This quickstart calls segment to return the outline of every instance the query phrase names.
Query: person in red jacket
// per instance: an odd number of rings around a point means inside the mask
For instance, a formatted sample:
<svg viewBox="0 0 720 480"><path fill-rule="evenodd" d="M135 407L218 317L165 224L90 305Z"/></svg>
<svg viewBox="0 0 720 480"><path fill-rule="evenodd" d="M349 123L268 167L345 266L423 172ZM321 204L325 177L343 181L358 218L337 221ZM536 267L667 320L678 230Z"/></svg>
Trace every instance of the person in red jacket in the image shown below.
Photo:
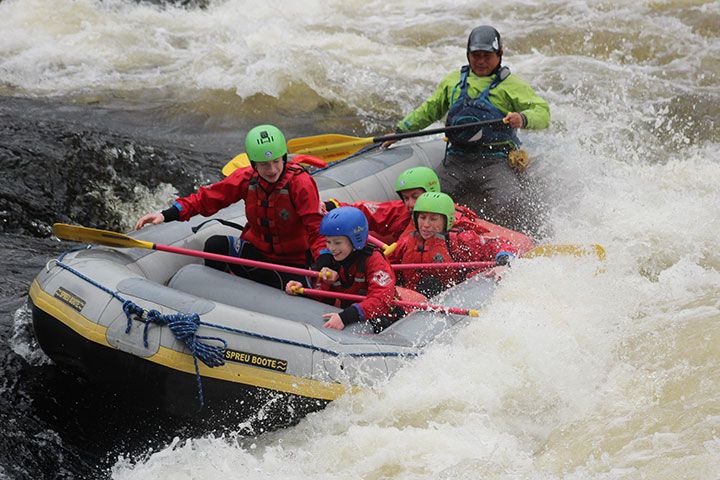
<svg viewBox="0 0 720 480"><path fill-rule="evenodd" d="M318 232L323 210L315 180L300 166L287 162L288 151L286 141L281 131L272 125L262 125L251 129L246 136L245 147L252 168L238 169L221 181L207 186L200 187L196 193L176 200L173 206L161 212L148 213L137 221L135 228L139 229L146 225L178 220L185 221L198 214L209 216L240 200L244 200L247 221L240 236L215 235L207 239L203 250L214 253L304 268L321 254L325 241ZM298 280L308 285L307 279L299 276L206 259L206 265L282 289L289 279Z"/></svg>
<svg viewBox="0 0 720 480"><path fill-rule="evenodd" d="M422 166L411 168L401 173L397 178L395 184L395 189L401 200L380 202L364 201L351 204L341 203L334 199L330 199L324 203L326 210L331 211L339 206L352 206L361 210L368 219L370 231L376 237L386 243L396 242L403 234L414 230L412 219L412 211L418 197L427 192L440 192L440 182L437 175L431 168ZM462 217L469 221L479 218L477 214L465 206L456 205L456 217L459 221Z"/></svg>
<svg viewBox="0 0 720 480"><path fill-rule="evenodd" d="M367 245L368 233L368 223L366 217L359 209L352 207L339 207L328 213L323 219L320 226L320 233L325 236L328 252L332 254L334 264L321 269L321 278L319 287L324 290L364 295L365 299L357 303L346 301L337 301L333 303L338 307L343 308L342 312L324 314L326 328L341 330L347 325L357 322L368 322L377 334L403 313L391 305L395 292L395 276L388 262L379 250ZM296 281L290 281L286 286L286 293L294 295L294 289L303 285Z"/></svg>
<svg viewBox="0 0 720 480"><path fill-rule="evenodd" d="M420 196L415 203L413 213L414 230L403 235L389 259L391 263L443 263L481 261L495 261L497 265L506 265L517 252L517 247L509 242L493 237L484 237L482 228L471 221L455 220L455 203L448 194L433 192L428 192ZM478 269L468 268L451 268L423 269L402 271L401 281L404 287L412 289L431 297L456 284L478 273Z"/></svg>

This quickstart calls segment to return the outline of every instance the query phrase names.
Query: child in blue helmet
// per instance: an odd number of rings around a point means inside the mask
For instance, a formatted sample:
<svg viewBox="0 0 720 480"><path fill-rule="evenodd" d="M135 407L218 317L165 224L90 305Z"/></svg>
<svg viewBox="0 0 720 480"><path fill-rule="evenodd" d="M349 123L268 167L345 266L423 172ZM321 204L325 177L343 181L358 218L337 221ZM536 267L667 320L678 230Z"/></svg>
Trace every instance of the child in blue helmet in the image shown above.
<svg viewBox="0 0 720 480"><path fill-rule="evenodd" d="M333 303L344 310L338 313L327 313L322 316L327 319L324 327L340 330L351 323L368 321L376 333L389 324L390 319L397 316L391 304L395 294L395 277L390 265L380 251L367 245L368 233L368 222L365 216L359 209L352 207L339 207L328 213L323 219L320 225L320 234L326 238L327 249L320 252L332 255L331 264L321 269L322 277L319 287L324 290L363 295L365 299L357 303L337 300ZM289 281L286 286L286 293L293 294L294 287L302 287L299 281Z"/></svg>

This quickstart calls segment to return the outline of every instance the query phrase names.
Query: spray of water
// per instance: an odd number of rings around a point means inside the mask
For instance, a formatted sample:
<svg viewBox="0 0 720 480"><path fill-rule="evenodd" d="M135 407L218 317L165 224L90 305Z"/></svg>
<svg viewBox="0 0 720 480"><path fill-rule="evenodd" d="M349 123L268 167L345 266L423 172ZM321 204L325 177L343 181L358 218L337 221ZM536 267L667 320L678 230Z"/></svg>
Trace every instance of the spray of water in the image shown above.
<svg viewBox="0 0 720 480"><path fill-rule="evenodd" d="M339 400L290 429L258 436L234 435L181 439L142 458L120 458L111 471L114 478L381 478L530 478L534 479L713 478L720 469L718 433L720 373L719 241L720 169L717 124L720 101L719 3L715 2L525 2L509 5L493 2L295 2L281 7L261 2L213 2L205 9L162 8L125 1L99 2L89 0L52 2L52 9L64 22L39 20L51 6L46 0L6 1L0 3L0 30L10 33L0 48L0 71L5 92L45 95L109 97L143 95L180 111L199 109L216 118L230 111L242 116L261 108L280 116L317 118L321 129L326 115L351 115L369 128L395 120L422 101L442 77L462 63L465 34L478 23L492 23L505 35L507 63L515 74L529 80L552 106L553 126L544 132L523 133L535 161L532 174L545 185L551 208L547 219L552 242L599 242L609 255L602 268L592 259L548 258L517 262L480 318L458 329L452 343L435 345L385 384Z"/></svg>

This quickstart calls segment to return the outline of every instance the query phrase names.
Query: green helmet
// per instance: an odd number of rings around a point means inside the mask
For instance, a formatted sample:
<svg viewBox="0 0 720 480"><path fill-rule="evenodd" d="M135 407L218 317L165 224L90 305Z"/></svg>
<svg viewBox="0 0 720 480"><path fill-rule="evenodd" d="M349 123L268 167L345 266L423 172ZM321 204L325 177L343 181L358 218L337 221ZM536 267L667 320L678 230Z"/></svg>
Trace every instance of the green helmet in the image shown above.
<svg viewBox="0 0 720 480"><path fill-rule="evenodd" d="M452 198L447 194L439 192L426 192L417 198L413 211L413 218L417 229L417 217L420 212L427 212L441 214L446 217L446 231L450 231L455 219L455 204Z"/></svg>
<svg viewBox="0 0 720 480"><path fill-rule="evenodd" d="M247 135L245 141L245 149L249 159L252 162L268 162L287 155L288 152L285 138L281 131L276 127L271 125L259 125L250 130Z"/></svg>
<svg viewBox="0 0 720 480"><path fill-rule="evenodd" d="M430 168L420 166L422 167L414 167L403 172L396 178L395 189L402 199L401 191L419 188L423 189L426 192L440 192L440 182L436 173Z"/></svg>

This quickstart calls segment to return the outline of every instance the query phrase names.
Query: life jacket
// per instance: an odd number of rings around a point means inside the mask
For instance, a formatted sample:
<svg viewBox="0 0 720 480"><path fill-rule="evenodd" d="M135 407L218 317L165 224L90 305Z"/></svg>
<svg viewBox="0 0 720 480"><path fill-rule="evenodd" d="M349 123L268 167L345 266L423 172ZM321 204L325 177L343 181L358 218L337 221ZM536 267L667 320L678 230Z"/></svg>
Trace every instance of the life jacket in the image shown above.
<svg viewBox="0 0 720 480"><path fill-rule="evenodd" d="M304 255L310 248L305 228L295 206L293 205L290 194L290 189L293 183L302 179L301 175L308 175L302 167L288 163L281 178L276 183L268 185L269 191L265 190L261 184L259 175L255 172L249 181L248 192L245 201L245 209L247 221L247 225L241 237L252 244L262 252L275 256L293 256Z"/></svg>
<svg viewBox="0 0 720 480"><path fill-rule="evenodd" d="M495 106L489 101L489 91L496 87L511 74L508 67L503 67L499 69L491 83L474 99L468 95L468 84L467 80L470 70L470 66L466 65L461 68L460 82L454 87L451 99L455 98L456 90L460 89L459 96L449 109L446 121L446 126L452 126L491 120L500 120L506 116ZM513 144L513 148L521 143L517 137L516 130L501 122L497 122L481 127L470 128L447 132L451 145L463 149L467 149L504 144ZM470 139L482 129L482 135L480 139L471 143Z"/></svg>
<svg viewBox="0 0 720 480"><path fill-rule="evenodd" d="M368 246L359 251L357 260L348 265L340 264L338 268L338 280L332 284L332 290L361 295L366 295L368 292L366 273L367 269L367 259L373 252L375 248ZM345 302L346 306L353 302Z"/></svg>
<svg viewBox="0 0 720 480"><path fill-rule="evenodd" d="M452 228L450 232L436 234L431 238L423 242L418 231L411 232L407 238L407 246L399 262L403 264L416 263L448 263L457 261L452 254L455 243L456 230ZM433 276L445 286L450 286L464 279L463 269L454 268L439 268L435 269L425 269L405 270L401 272L404 288L416 289L419 282L425 277Z"/></svg>
<svg viewBox="0 0 720 480"><path fill-rule="evenodd" d="M322 289L367 296L365 300L358 303L368 319L390 313L391 307L387 300L396 296L395 285L395 279L391 269L382 255L375 247L369 245L356 253L356 257L350 262L342 262L337 266L338 280L332 285L320 283ZM380 288L391 294L384 300L370 293L370 284L373 281L382 287ZM368 263L373 255L378 255L385 267L381 270L373 267L368 268ZM340 308L347 308L352 304L359 302L345 300L338 300L333 304ZM373 261L376 267L379 262ZM380 275L385 278L374 278Z"/></svg>

